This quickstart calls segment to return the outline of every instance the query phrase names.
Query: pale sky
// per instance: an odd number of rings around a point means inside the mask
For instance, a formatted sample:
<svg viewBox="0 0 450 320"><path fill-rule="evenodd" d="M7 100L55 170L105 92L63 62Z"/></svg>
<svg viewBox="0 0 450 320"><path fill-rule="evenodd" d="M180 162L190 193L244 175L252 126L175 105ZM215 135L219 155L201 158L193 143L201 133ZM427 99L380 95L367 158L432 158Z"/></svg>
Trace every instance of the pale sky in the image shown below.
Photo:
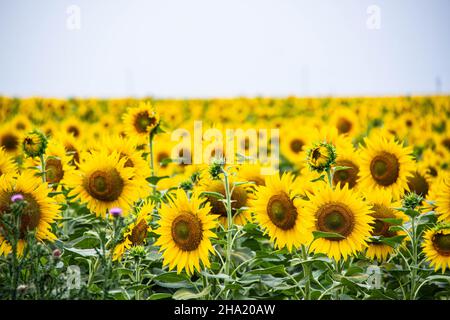
<svg viewBox="0 0 450 320"><path fill-rule="evenodd" d="M442 92L450 94L450 0L320 0L314 1L292 0L164 0L159 1L121 0L0 0L0 95L64 97L74 96L89 97L153 96L160 97L205 97L314 95L386 95L435 93L439 77ZM379 9L379 29L368 28L367 22L373 15L366 10L373 4ZM74 12L67 9L79 7L80 29L74 28Z"/></svg>

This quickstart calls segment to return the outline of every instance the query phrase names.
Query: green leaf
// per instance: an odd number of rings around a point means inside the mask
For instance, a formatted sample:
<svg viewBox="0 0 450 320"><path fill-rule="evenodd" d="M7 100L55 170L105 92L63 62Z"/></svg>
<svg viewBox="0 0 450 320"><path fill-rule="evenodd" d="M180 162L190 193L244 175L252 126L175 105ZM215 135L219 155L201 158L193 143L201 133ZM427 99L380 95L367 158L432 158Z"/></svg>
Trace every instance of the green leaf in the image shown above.
<svg viewBox="0 0 450 320"><path fill-rule="evenodd" d="M77 254L84 257L94 257L98 256L96 250L94 249L81 249L65 247L64 250Z"/></svg>
<svg viewBox="0 0 450 320"><path fill-rule="evenodd" d="M146 178L146 179L149 183L153 185L157 185L158 182L163 179L169 178L169 176L154 176L150 177Z"/></svg>
<svg viewBox="0 0 450 320"><path fill-rule="evenodd" d="M338 233L327 232L317 231L313 231L313 234L314 240L321 238L330 238L345 239L345 237Z"/></svg>
<svg viewBox="0 0 450 320"><path fill-rule="evenodd" d="M378 220L380 220L380 221L388 223L392 225L401 225L403 224L403 220L402 219L390 218L383 218Z"/></svg>
<svg viewBox="0 0 450 320"><path fill-rule="evenodd" d="M398 245L401 244L406 236L407 235L398 235L400 236L388 237L390 238L382 237L379 240L379 241L394 248Z"/></svg>
<svg viewBox="0 0 450 320"><path fill-rule="evenodd" d="M169 282L171 283L184 281L189 280L185 274L181 273L182 274L178 274L175 272L166 272L168 273L163 273L159 275L158 275L153 279L163 282Z"/></svg>
<svg viewBox="0 0 450 320"><path fill-rule="evenodd" d="M173 299L177 300L181 300L198 299L203 297L209 294L211 290L211 286L208 286L200 292L199 293L195 293L190 290L186 289L180 289L174 293L173 298Z"/></svg>
<svg viewBox="0 0 450 320"><path fill-rule="evenodd" d="M334 170L335 172L349 169L352 169L352 167L344 166L338 166L334 167Z"/></svg>
<svg viewBox="0 0 450 320"><path fill-rule="evenodd" d="M200 193L202 194L200 195L211 196L218 199L224 199L224 195L220 193L216 192L205 191Z"/></svg>
<svg viewBox="0 0 450 320"><path fill-rule="evenodd" d="M205 271L202 271L201 274L208 278L218 279L227 280L232 280L230 276L223 273L217 274L211 274Z"/></svg>
<svg viewBox="0 0 450 320"><path fill-rule="evenodd" d="M255 274L262 275L266 274L275 275L277 274L282 275L286 275L285 267L281 265L277 265L275 266L269 267L267 268L257 269L249 271L247 274Z"/></svg>
<svg viewBox="0 0 450 320"><path fill-rule="evenodd" d="M420 215L420 212L419 212L415 210L410 209L406 209L405 211L404 209L404 213L410 217L410 218L414 218Z"/></svg>
<svg viewBox="0 0 450 320"><path fill-rule="evenodd" d="M170 298L172 297L172 295L168 293L155 293L151 295L148 299L149 300L158 300Z"/></svg>
<svg viewBox="0 0 450 320"><path fill-rule="evenodd" d="M311 182L325 181L325 175L321 175L321 176L315 179L311 180Z"/></svg>

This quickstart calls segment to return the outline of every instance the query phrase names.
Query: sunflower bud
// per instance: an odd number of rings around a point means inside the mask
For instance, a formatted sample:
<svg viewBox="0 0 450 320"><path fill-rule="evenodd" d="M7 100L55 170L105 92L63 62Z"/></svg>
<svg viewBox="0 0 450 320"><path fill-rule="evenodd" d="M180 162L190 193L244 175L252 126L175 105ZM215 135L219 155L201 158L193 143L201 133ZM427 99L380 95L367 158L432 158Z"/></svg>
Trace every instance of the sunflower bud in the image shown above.
<svg viewBox="0 0 450 320"><path fill-rule="evenodd" d="M417 195L415 192L411 192L404 196L403 201L403 207L409 209L413 210L421 204L423 200L423 198L421 195Z"/></svg>
<svg viewBox="0 0 450 320"><path fill-rule="evenodd" d="M41 156L45 153L48 141L47 140L47 139L43 133L37 130L33 130L26 135L25 136L22 141L22 146L24 151L27 156L32 157L37 157Z"/></svg>
<svg viewBox="0 0 450 320"><path fill-rule="evenodd" d="M313 147L308 150L307 155L307 162L310 168L315 171L319 172L319 173L330 169L333 164L335 164L336 158L337 156L335 147L331 144L326 142L322 142L316 143Z"/></svg>
<svg viewBox="0 0 450 320"><path fill-rule="evenodd" d="M129 253L134 259L145 258L146 254L146 252L145 247L141 245L139 245L131 247Z"/></svg>
<svg viewBox="0 0 450 320"><path fill-rule="evenodd" d="M219 179L219 175L223 172L223 167L225 163L225 160L222 158L214 158L209 168L209 172L210 176L214 179Z"/></svg>

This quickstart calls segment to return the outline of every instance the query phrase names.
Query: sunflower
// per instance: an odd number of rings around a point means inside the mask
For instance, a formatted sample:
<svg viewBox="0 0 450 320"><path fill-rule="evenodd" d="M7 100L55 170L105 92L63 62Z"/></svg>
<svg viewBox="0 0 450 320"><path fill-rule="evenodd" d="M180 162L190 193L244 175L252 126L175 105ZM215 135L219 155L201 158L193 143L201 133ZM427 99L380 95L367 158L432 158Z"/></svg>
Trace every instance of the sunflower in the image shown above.
<svg viewBox="0 0 450 320"><path fill-rule="evenodd" d="M436 205L435 211L439 214L438 219L442 221L450 222L450 175L448 174L441 178L440 182L435 192L435 199L430 200L435 200L435 207Z"/></svg>
<svg viewBox="0 0 450 320"><path fill-rule="evenodd" d="M2 147L7 154L11 156L15 156L19 154L20 150L20 132L15 129L9 124L0 129L0 147Z"/></svg>
<svg viewBox="0 0 450 320"><path fill-rule="evenodd" d="M398 232L389 230L392 225L382 219L398 219L403 221L401 222L407 222L407 217L401 212L393 208L401 208L401 203L397 201L392 201L392 196L385 191L377 190L379 191L371 192L366 194L366 200L372 207L371 215L375 218L373 225L373 229L371 233L372 236L378 236L388 238L393 237L398 235ZM365 255L370 259L378 259L384 262L387 258L394 250L391 246L376 241L370 241Z"/></svg>
<svg viewBox="0 0 450 320"><path fill-rule="evenodd" d="M339 134L346 135L352 137L358 134L360 129L359 121L358 117L355 112L347 108L337 108L333 113L330 119L330 125L336 128Z"/></svg>
<svg viewBox="0 0 450 320"><path fill-rule="evenodd" d="M48 143L47 139L44 134L37 130L35 130L23 135L21 138L21 142L23 150L26 155L30 157L36 157L40 156L44 154Z"/></svg>
<svg viewBox="0 0 450 320"><path fill-rule="evenodd" d="M280 248L287 247L290 252L293 247L297 248L302 244L308 243L311 239L311 235L308 230L312 228L314 224L314 216L306 214L300 206L298 197L301 191L293 177L290 173L286 173L281 176L275 175L266 177L264 186L258 186L255 196L255 200L251 200L251 208L254 213L255 219L259 223L275 244L276 247Z"/></svg>
<svg viewBox="0 0 450 320"><path fill-rule="evenodd" d="M309 195L309 201L303 201L304 210L315 218L315 224L311 230L312 231L328 232L340 234L340 237L322 238L317 239L311 244L311 248L314 252L323 253L337 261L343 258L346 260L348 256L360 251L367 246L366 240L370 237L372 229L371 224L374 222L369 205L364 201L359 194L351 189L346 185L342 188L338 185L334 190L327 186L321 184L314 193Z"/></svg>
<svg viewBox="0 0 450 320"><path fill-rule="evenodd" d="M57 136L57 141L61 143L63 145L67 155L72 156L72 160L70 164L76 166L74 167L78 168L81 158L80 156L82 151L82 146L80 142L76 138L69 134L61 132L60 132L54 137L56 138Z"/></svg>
<svg viewBox="0 0 450 320"><path fill-rule="evenodd" d="M213 195L205 194L207 195L201 195L202 192L213 192L221 194L224 199L226 196L224 183L220 178L215 179L210 176L206 169L203 169L197 185L194 189L199 194L206 199L211 206L212 207L211 212L219 216L219 220L226 229L228 225L227 211L224 202L220 199ZM233 185L238 182L244 182L237 180L236 176L230 175L229 180L231 190L232 188L231 199L231 204L233 217L232 218L234 224L240 225L244 225L248 222L252 222L251 212L247 209L250 197L248 188L251 184L245 184Z"/></svg>
<svg viewBox="0 0 450 320"><path fill-rule="evenodd" d="M279 172L273 168L268 166L264 166L260 164L252 164L243 164L238 167L237 180L244 182L252 182L249 184L249 188L253 189L258 186L264 186L266 177L270 175L275 175Z"/></svg>
<svg viewBox="0 0 450 320"><path fill-rule="evenodd" d="M303 167L305 164L305 154L306 148L311 142L311 138L310 134L313 129L308 126L297 124L295 125L291 125L283 128L281 138L280 136L281 150L282 154L291 162L295 164L300 167Z"/></svg>
<svg viewBox="0 0 450 320"><path fill-rule="evenodd" d="M138 200L141 189L144 187L141 180L137 179L133 179L134 175L134 169L125 165L127 158L120 158L120 154L116 152L111 154L105 151L100 152L86 153L86 160L80 166L79 171L67 178L67 186L72 189L69 194L69 197L75 196L75 200L79 199L82 203L86 203L88 208L98 216L105 217L108 210L115 207L121 207L126 213L134 201Z"/></svg>
<svg viewBox="0 0 450 320"><path fill-rule="evenodd" d="M413 175L408 178L408 187L409 191L414 192L418 195L420 195L424 198L427 198L431 187L434 180L433 176L431 176L424 163L416 163L416 169L413 173Z"/></svg>
<svg viewBox="0 0 450 320"><path fill-rule="evenodd" d="M2 147L0 147L0 177L4 175L16 175L17 171L17 166L12 157L11 157L6 153Z"/></svg>
<svg viewBox="0 0 450 320"><path fill-rule="evenodd" d="M146 202L139 210L138 214L133 218L133 222L130 223L127 228L125 233L123 235L123 240L114 248L113 255L113 261L120 260L123 256L127 250L134 246L136 246L144 244L147 238L148 232L152 230L148 222L151 220L151 216L154 209L154 205L150 202Z"/></svg>
<svg viewBox="0 0 450 320"><path fill-rule="evenodd" d="M409 190L408 183L408 178L413 176L414 166L414 162L411 156L412 150L410 147L403 147L392 139L388 139L384 137L380 137L373 139L366 138L364 141L366 146L361 152L360 178L359 182L362 189L371 190L384 190L392 193L394 199L399 199L405 190Z"/></svg>
<svg viewBox="0 0 450 320"><path fill-rule="evenodd" d="M0 214L8 212L12 202L11 197L16 194L21 194L26 202L26 205L22 213L20 221L20 238L17 249L19 254L22 254L26 243L25 239L27 231L36 231L35 236L37 240L42 241L46 240L53 241L57 238L51 231L51 226L59 217L59 207L54 200L47 195L51 192L46 183L42 183L41 177L34 176L35 172L31 170L26 170L16 178L18 179L3 176L0 180ZM5 239L3 234L4 230L0 227L0 254L6 255L11 252L12 248L10 243Z"/></svg>
<svg viewBox="0 0 450 320"><path fill-rule="evenodd" d="M162 203L159 212L161 218L159 221L159 226L154 232L161 236L155 243L156 246L160 246L160 251L163 251L163 265L169 265L169 271L177 267L178 274L184 269L189 274L193 274L195 270L201 271L200 262L206 267L210 267L210 262L208 256L209 251L213 254L214 250L211 242L211 238L217 238L216 234L212 231L217 227L217 215L210 214L211 208L208 203L202 207L202 201L195 192L189 200L186 194L182 189L178 189L175 193L175 199L168 204Z"/></svg>
<svg viewBox="0 0 450 320"><path fill-rule="evenodd" d="M61 130L65 133L71 135L75 138L77 139L81 139L82 138L84 133L87 132L85 125L85 124L75 117L73 117L66 119L61 125Z"/></svg>
<svg viewBox="0 0 450 320"><path fill-rule="evenodd" d="M128 136L140 138L140 143L147 143L149 135L159 124L160 119L158 114L149 102L141 102L138 107L130 108L128 109L126 115L125 113L123 117L123 121L126 126L125 130Z"/></svg>
<svg viewBox="0 0 450 320"><path fill-rule="evenodd" d="M129 167L134 169L134 175L133 179L140 180L140 184L142 187L140 195L141 197L145 197L151 189L146 179L151 176L149 164L143 157L141 151L136 150L137 142L137 138L125 138L109 136L103 138L102 142L97 148L106 150L111 154L115 152L119 153L121 159L126 159L124 166Z"/></svg>
<svg viewBox="0 0 450 320"><path fill-rule="evenodd" d="M336 161L335 166L342 167L346 167L348 168L336 171L333 176L333 185L337 185L339 184L344 185L348 185L349 189L357 187L359 175L360 160L358 151L354 150L354 147L349 149L337 150L338 155Z"/></svg>
<svg viewBox="0 0 450 320"><path fill-rule="evenodd" d="M450 224L443 224L435 227L426 231L424 236L424 240L422 244L423 251L425 254L427 259L432 267L434 266L435 270L442 269L443 274L447 268L450 268Z"/></svg>

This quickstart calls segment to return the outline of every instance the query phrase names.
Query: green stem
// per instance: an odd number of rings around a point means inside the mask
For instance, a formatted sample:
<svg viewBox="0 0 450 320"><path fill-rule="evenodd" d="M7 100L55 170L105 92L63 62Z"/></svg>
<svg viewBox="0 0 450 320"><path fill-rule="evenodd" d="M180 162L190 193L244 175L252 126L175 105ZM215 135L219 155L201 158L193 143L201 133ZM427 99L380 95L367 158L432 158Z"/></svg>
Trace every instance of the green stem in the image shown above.
<svg viewBox="0 0 450 320"><path fill-rule="evenodd" d="M231 196L229 183L228 174L225 170L223 170L224 178L224 183L226 200L227 222L227 248L226 253L225 270L225 274L230 276L231 261L232 241L232 233L233 221L231 202ZM228 291L225 292L225 298L228 294ZM228 282L228 280L225 280L225 286Z"/></svg>
<svg viewBox="0 0 450 320"><path fill-rule="evenodd" d="M328 167L326 171L327 177L327 178L330 188L333 188L333 175L331 171L331 170L330 166L329 169Z"/></svg>
<svg viewBox="0 0 450 320"><path fill-rule="evenodd" d="M140 262L141 258L136 258L135 261L135 281L137 286L141 285L141 281ZM135 300L141 300L141 291L138 287L135 292Z"/></svg>
<svg viewBox="0 0 450 320"><path fill-rule="evenodd" d="M308 258L308 253L306 248L303 244L302 247L302 258L304 262L302 265L304 270L304 274L306 282L305 283L305 300L310 300L311 298L311 268L309 264L309 262L307 262Z"/></svg>
<svg viewBox="0 0 450 320"><path fill-rule="evenodd" d="M44 156L42 153L40 156L41 167L42 179L44 183L47 181L46 178L46 166Z"/></svg>
<svg viewBox="0 0 450 320"><path fill-rule="evenodd" d="M410 298L411 300L415 299L414 294L414 293L416 289L418 261L417 252L417 244L416 227L415 222L416 218L412 216L411 220L412 236L411 240L412 250L413 267L411 269L411 285Z"/></svg>
<svg viewBox="0 0 450 320"><path fill-rule="evenodd" d="M149 149L150 163L151 175L153 178L156 174L156 172L154 164L154 160L153 145L153 137L154 137L152 133L150 133L149 136ZM152 185L153 193L154 195L156 192L156 185Z"/></svg>

